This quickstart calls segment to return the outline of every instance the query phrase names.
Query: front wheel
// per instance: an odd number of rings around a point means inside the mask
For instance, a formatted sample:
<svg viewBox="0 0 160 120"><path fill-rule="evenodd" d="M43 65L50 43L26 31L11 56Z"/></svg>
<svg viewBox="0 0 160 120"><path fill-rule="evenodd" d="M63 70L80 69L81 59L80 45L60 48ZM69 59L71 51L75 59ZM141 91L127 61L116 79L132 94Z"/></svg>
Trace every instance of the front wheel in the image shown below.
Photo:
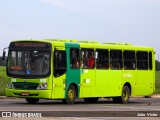
<svg viewBox="0 0 160 120"><path fill-rule="evenodd" d="M124 86L122 91L122 95L119 97L115 97L113 98L113 102L117 103L121 103L125 104L129 102L130 92L130 88L129 90L128 86Z"/></svg>
<svg viewBox="0 0 160 120"><path fill-rule="evenodd" d="M63 103L72 104L75 102L76 96L76 90L74 86L72 85L70 85L67 91L67 95L65 100L64 98L62 101Z"/></svg>
<svg viewBox="0 0 160 120"><path fill-rule="evenodd" d="M26 101L30 104L34 104L38 102L40 100L37 98L26 98Z"/></svg>

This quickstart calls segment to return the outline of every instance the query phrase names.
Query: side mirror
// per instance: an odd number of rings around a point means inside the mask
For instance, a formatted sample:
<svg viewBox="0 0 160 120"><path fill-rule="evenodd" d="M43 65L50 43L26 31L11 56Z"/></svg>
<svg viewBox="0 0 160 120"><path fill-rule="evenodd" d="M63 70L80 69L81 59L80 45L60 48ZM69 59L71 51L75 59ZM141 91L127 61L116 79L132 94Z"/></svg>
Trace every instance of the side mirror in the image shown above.
<svg viewBox="0 0 160 120"><path fill-rule="evenodd" d="M5 50L9 48L7 47L8 48L4 48L3 51L2 60L5 60L6 55L6 51Z"/></svg>
<svg viewBox="0 0 160 120"><path fill-rule="evenodd" d="M2 60L5 60L6 53L7 52L3 51Z"/></svg>

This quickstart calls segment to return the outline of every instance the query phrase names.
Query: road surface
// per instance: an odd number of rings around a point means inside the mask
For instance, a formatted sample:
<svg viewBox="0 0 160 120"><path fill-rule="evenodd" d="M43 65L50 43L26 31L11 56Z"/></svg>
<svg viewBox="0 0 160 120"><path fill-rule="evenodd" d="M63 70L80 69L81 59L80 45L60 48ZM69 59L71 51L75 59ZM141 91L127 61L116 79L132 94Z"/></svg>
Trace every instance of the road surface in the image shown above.
<svg viewBox="0 0 160 120"><path fill-rule="evenodd" d="M136 97L132 97L134 98L130 98L130 102L127 104L116 104L112 102L112 99L101 99L96 103L91 104L83 103L85 102L81 99L76 100L75 104L71 105L64 104L59 100L41 100L36 104L28 104L25 100L20 98L16 99L7 99L9 98L4 99L0 99L0 110L2 115L2 112L11 112L13 116L12 117L16 117L16 120L18 116L14 116L13 112L14 113L16 114L20 113L24 115L25 114L27 118L29 113L37 115L37 117L43 117L38 120L44 119L46 117L47 120L52 118L57 119L67 119L65 120L72 119L100 119L104 119L108 118L113 119L119 119L121 116L124 119L128 117L132 120L132 117L138 117L138 119L149 119L153 118L158 120L160 116L160 98L158 97L148 98ZM9 118L0 117L4 120L8 120ZM37 118L32 118L33 120ZM26 117L24 116L19 116L22 117ZM11 119L14 120L13 118Z"/></svg>

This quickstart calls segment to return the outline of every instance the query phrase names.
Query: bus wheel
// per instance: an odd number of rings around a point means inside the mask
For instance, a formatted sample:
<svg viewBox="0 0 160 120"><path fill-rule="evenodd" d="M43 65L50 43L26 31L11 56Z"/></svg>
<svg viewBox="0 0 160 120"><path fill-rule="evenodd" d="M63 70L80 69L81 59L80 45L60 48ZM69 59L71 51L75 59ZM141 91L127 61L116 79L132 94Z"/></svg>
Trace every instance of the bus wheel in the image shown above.
<svg viewBox="0 0 160 120"><path fill-rule="evenodd" d="M130 92L130 88L129 90L128 86L124 86L122 91L121 102L125 104L129 102Z"/></svg>
<svg viewBox="0 0 160 120"><path fill-rule="evenodd" d="M128 86L124 86L122 91L122 95L119 97L114 97L113 100L114 103L121 103L125 104L129 102L130 92L130 88L129 90Z"/></svg>
<svg viewBox="0 0 160 120"><path fill-rule="evenodd" d="M98 98L84 98L84 101L87 103L96 103L98 100Z"/></svg>
<svg viewBox="0 0 160 120"><path fill-rule="evenodd" d="M70 85L67 91L67 95L65 100L64 98L62 101L63 103L72 104L75 102L76 96L76 90L74 86L72 85Z"/></svg>
<svg viewBox="0 0 160 120"><path fill-rule="evenodd" d="M37 98L26 98L26 101L31 104L34 104L38 102L40 100Z"/></svg>

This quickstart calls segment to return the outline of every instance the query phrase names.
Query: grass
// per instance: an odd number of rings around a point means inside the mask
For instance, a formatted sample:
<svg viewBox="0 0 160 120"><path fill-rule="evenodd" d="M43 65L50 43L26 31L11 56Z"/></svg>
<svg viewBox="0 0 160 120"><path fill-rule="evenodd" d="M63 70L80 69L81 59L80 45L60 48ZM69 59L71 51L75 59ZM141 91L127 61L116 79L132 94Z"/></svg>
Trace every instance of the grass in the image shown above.
<svg viewBox="0 0 160 120"><path fill-rule="evenodd" d="M5 67L0 66L0 96L5 96L5 88L7 85L7 79L6 72L4 71L6 71Z"/></svg>
<svg viewBox="0 0 160 120"><path fill-rule="evenodd" d="M0 66L0 96L5 96L5 88L7 85L7 81L6 72L4 71L6 71L5 67ZM155 93L158 94L160 94L160 72L156 72L156 89Z"/></svg>
<svg viewBox="0 0 160 120"><path fill-rule="evenodd" d="M156 81L156 89L155 93L158 94L160 94L160 72L156 72L156 79L155 77Z"/></svg>

